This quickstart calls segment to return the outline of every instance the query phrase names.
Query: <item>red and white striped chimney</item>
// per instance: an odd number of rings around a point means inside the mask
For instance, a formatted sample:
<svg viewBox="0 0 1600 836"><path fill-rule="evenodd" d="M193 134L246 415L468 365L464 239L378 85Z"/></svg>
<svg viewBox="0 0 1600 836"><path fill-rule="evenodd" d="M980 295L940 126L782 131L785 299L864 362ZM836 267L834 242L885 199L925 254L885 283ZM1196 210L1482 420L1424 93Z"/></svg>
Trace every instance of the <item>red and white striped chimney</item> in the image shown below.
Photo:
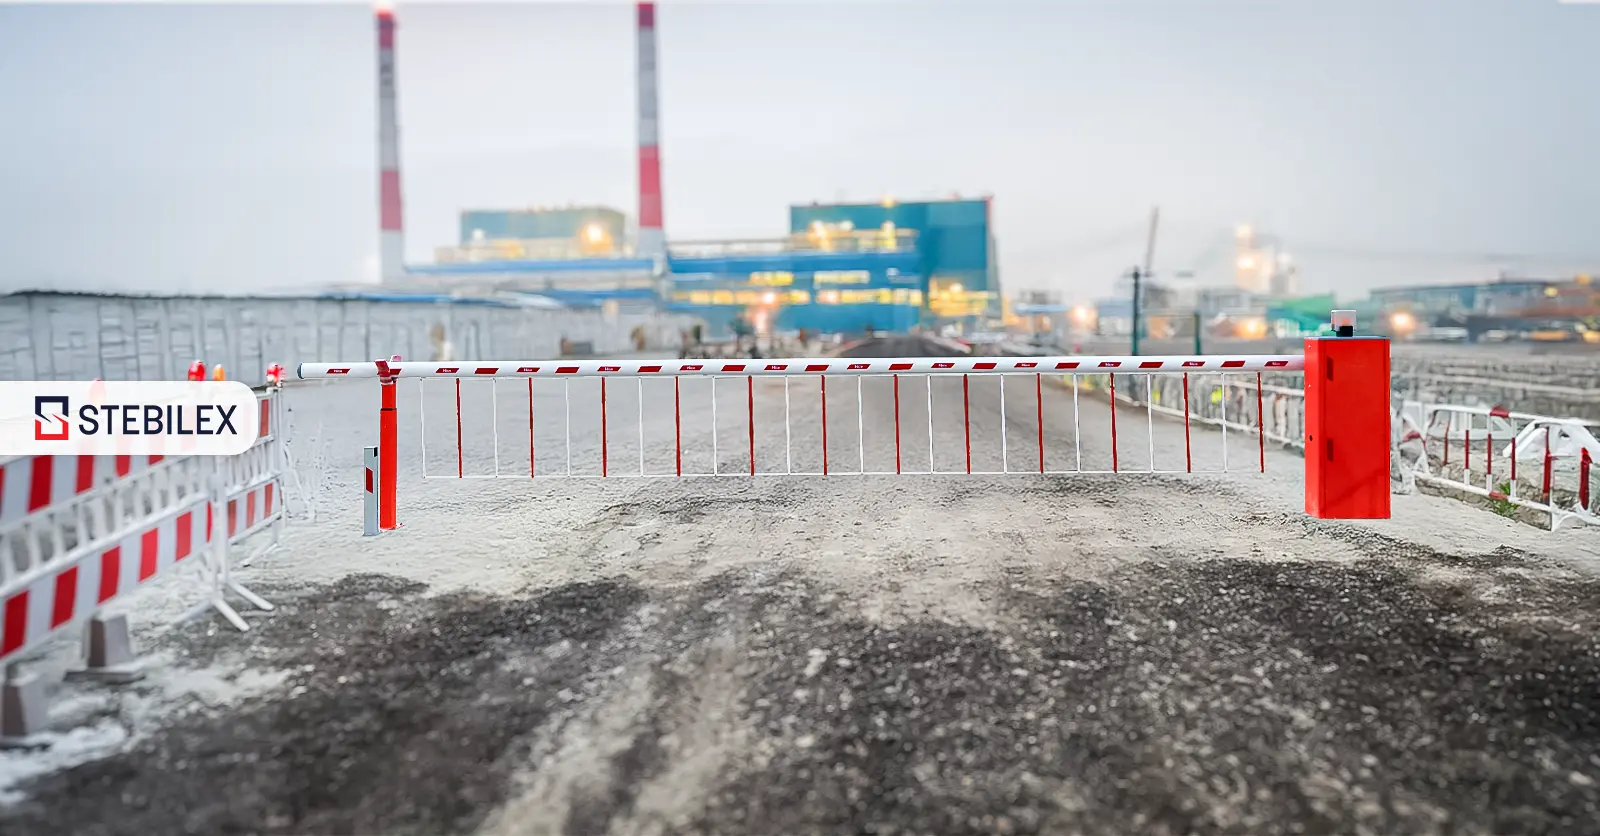
<svg viewBox="0 0 1600 836"><path fill-rule="evenodd" d="M375 6L378 41L378 90L380 181L380 275L383 282L398 280L405 274L405 265L402 202L400 182L399 138L396 85L395 40L396 24L393 11L387 0L379 0Z"/></svg>
<svg viewBox="0 0 1600 836"><path fill-rule="evenodd" d="M665 255L661 172L659 147L658 82L654 2L638 2L637 7L638 32L637 36L639 173L638 238L637 253L642 257L656 258Z"/></svg>

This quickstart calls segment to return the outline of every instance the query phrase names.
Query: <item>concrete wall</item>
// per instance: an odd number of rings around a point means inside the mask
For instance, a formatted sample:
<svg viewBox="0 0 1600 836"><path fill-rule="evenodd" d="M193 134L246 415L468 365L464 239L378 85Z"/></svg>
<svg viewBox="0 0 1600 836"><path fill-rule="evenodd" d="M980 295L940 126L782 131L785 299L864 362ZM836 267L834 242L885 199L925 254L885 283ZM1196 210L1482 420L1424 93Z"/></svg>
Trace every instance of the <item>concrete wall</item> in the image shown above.
<svg viewBox="0 0 1600 836"><path fill-rule="evenodd" d="M632 351L630 333L635 326L646 325L652 346L677 348L679 333L690 326L690 318L661 314L620 314L610 317L593 310L545 310L463 302L301 298L143 297L42 293L0 295L0 379L182 380L193 360L224 365L229 378L252 384L263 383L266 366L279 362L292 377L295 364L308 361L361 361L397 354L408 360L434 359L431 331L441 325L457 359L544 359L558 356L560 339L593 343L596 352Z"/></svg>

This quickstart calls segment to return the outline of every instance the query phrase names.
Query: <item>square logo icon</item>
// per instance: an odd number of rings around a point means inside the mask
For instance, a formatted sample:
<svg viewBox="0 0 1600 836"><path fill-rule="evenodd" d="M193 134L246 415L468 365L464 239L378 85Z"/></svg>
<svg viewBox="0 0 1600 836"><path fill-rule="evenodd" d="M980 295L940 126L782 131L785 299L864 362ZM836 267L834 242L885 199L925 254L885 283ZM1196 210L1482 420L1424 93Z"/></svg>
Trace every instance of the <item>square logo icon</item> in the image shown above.
<svg viewBox="0 0 1600 836"><path fill-rule="evenodd" d="M34 438L38 441L65 441L69 439L70 429L67 417L69 413L69 399L64 396L35 396L35 423Z"/></svg>

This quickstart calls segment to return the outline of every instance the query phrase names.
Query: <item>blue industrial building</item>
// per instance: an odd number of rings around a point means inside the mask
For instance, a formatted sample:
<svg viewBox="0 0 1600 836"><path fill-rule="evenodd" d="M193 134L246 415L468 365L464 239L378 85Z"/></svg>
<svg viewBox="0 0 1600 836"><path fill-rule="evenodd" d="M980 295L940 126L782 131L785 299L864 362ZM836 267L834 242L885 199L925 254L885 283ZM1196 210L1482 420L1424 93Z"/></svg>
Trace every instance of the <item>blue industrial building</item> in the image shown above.
<svg viewBox="0 0 1600 836"><path fill-rule="evenodd" d="M929 327L955 322L973 325L983 317L999 316L1001 306L988 199L898 203L891 201L868 204L816 204L790 207L790 235L777 241L669 245L666 302L671 309L700 314L718 333L737 316L753 318L758 328L846 333L870 330L903 332L919 325Z"/></svg>
<svg viewBox="0 0 1600 836"><path fill-rule="evenodd" d="M1002 309L989 197L938 201L818 204L790 207L789 234L772 240L670 243L665 261L627 257L508 258L495 248L509 242L520 245L519 253L583 240L597 221L610 223L597 238L606 245L620 237L610 216L601 217L598 210L572 210L537 227L517 213L463 212L464 249L483 246L485 253L466 253L475 259L409 267L411 282L431 285L446 279L453 285L534 294L576 307L611 300L636 306L648 295L664 308L700 316L714 335L728 333L736 317L751 320L758 330L807 330L826 333L893 332L958 323L975 330L983 319L1000 317Z"/></svg>

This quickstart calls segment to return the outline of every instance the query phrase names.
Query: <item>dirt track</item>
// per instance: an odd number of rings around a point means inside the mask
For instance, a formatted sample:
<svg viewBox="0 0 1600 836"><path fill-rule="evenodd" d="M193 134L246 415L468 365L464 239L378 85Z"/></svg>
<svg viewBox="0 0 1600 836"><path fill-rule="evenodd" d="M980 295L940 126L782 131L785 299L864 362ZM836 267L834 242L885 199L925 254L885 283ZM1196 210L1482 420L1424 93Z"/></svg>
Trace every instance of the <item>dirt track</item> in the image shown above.
<svg viewBox="0 0 1600 836"><path fill-rule="evenodd" d="M0 829L9 834L308 833L523 834L1589 832L1600 809L1600 589L1592 534L1537 532L1434 497L1398 497L1394 521L1322 524L1298 513L1298 459L1272 451L1267 474L875 477L419 483L419 450L406 449L401 532L363 541L353 492L327 497L319 523L292 528L287 548L245 571L244 578L282 606L247 636L192 628L153 632L166 672L95 709L99 720L132 730L127 747L22 784L26 799L0 811ZM322 424L338 479L348 481L370 428L373 392L348 385L293 390L297 432ZM865 389L866 452L854 448L855 392L828 393L834 469L893 469L889 391ZM658 391L639 409L618 386L607 466L638 463L636 414L644 414L647 472L672 469L672 424ZM1122 416L1121 462L1183 468L1181 432L1162 422L1147 446L1142 413ZM719 404L719 470L748 467L745 386L730 380ZM1032 468L1034 388L1007 383L1010 468ZM934 390L938 469L962 469L960 390ZM1076 461L1068 392L1045 388L1048 468ZM974 470L999 464L997 393L973 387ZM756 414L758 466L784 468L778 392L761 390ZM1084 401L1077 434L1086 470L1109 461L1106 408ZM684 408L686 469L710 469L705 400ZM587 394L573 411L575 473L599 470ZM526 419L508 411L497 426L501 467L526 466ZM455 470L454 428L429 409L429 473ZM797 419L788 450L796 471L818 467L820 434ZM540 475L561 470L561 426L536 427ZM468 425L462 469L489 473L496 449ZM903 442L907 469L925 467L927 436ZM903 398L902 426L926 427L919 398ZM820 411L815 393L793 391L793 415ZM1198 467L1221 464L1213 436L1195 452ZM554 416L564 403L542 391L535 414ZM469 415L482 415L482 390L466 393Z"/></svg>

